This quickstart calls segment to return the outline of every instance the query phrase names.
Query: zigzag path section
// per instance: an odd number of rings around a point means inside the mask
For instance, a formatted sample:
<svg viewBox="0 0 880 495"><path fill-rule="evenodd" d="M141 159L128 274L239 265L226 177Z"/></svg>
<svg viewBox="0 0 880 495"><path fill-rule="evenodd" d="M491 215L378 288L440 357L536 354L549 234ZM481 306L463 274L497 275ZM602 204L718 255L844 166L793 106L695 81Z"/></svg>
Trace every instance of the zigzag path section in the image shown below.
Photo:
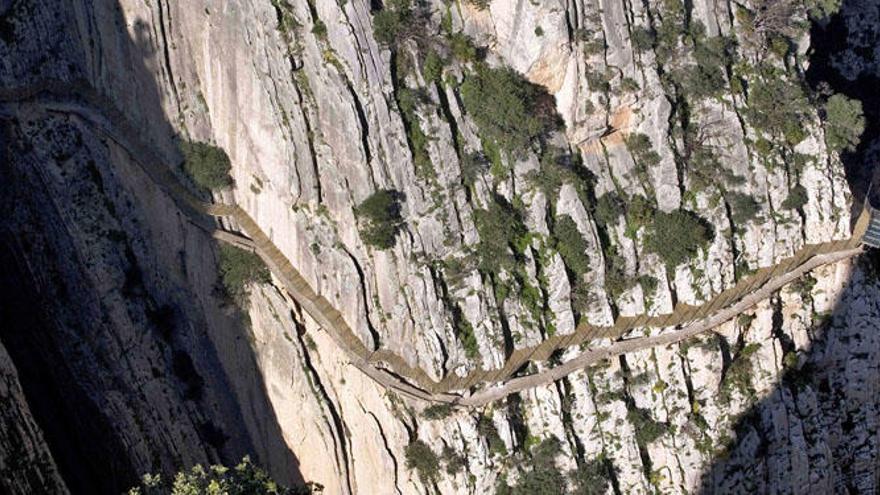
<svg viewBox="0 0 880 495"><path fill-rule="evenodd" d="M279 283L294 301L328 333L353 365L383 387L415 400L464 406L481 406L531 388L547 385L609 357L681 341L707 331L738 315L811 270L855 256L862 252L862 239L872 219L869 208L864 209L855 224L851 238L804 246L793 255L770 267L761 268L699 306L677 305L671 313L653 316L618 317L613 326L596 326L583 322L570 335L555 334L537 345L515 349L500 368L489 369L477 368L462 376L451 372L439 382L389 349L368 349L335 307L325 298L317 293L251 217L237 205L218 204L203 200L189 190L175 173L173 166L140 141L140 133L110 101L87 84L52 81L38 85L14 89L0 89L0 102L6 110L19 111L22 105L33 106L44 111L68 115L96 129L127 151L149 178L173 200L193 224L203 229L216 239L256 253L267 265ZM544 363L558 351L576 347L583 350L572 359L527 375L512 377L529 363ZM627 333L635 329L665 329L682 327L657 334L624 339ZM210 217L231 219L245 235L223 229ZM599 341L611 344L590 347Z"/></svg>

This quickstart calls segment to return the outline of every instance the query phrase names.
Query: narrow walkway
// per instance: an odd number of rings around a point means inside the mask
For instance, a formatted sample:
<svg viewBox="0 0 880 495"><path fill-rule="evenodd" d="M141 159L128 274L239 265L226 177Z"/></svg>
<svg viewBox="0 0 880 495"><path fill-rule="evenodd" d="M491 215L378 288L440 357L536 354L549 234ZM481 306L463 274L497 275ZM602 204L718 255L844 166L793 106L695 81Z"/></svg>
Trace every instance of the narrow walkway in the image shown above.
<svg viewBox="0 0 880 495"><path fill-rule="evenodd" d="M199 198L187 189L173 171L173 167L140 142L140 134L110 102L87 85L50 82L38 87L0 90L0 103L14 110L21 105L32 106L51 113L63 113L97 129L129 153L151 180L172 198L193 224L205 230L218 240L255 252L263 260L286 291L333 339L344 352L351 363L382 386L414 399L467 406L481 406L527 389L549 384L605 358L650 347L675 343L711 329L736 316L804 274L820 266L858 255L861 251L861 239L868 227L871 216L866 208L855 224L853 236L849 239L804 246L792 256L770 267L762 268L698 307L678 304L672 313L657 316L619 317L613 326L604 327L582 324L571 334L553 336L536 346L516 349L499 369L474 369L464 376L451 374L436 382L421 368L410 366L403 358L387 349L369 350L329 301L314 292L310 285L249 215L237 205L214 204ZM544 362L557 352L575 346L588 346L577 357L556 366L530 375L510 378L529 362ZM666 328L687 325L678 331L667 331L658 335L618 340L630 331L639 328ZM221 229L209 217L225 217L232 220L246 233L247 237ZM600 339L610 339L610 345L590 350L589 344ZM464 395L451 392L472 390L477 387L481 389Z"/></svg>

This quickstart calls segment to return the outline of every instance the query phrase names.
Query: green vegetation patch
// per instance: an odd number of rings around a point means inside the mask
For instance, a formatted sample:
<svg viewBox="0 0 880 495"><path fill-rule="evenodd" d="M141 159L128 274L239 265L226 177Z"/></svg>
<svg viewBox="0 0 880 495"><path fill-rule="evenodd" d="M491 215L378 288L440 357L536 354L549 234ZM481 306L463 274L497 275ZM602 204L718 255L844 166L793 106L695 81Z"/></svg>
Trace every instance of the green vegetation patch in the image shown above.
<svg viewBox="0 0 880 495"><path fill-rule="evenodd" d="M219 269L222 284L227 294L239 302L247 298L249 285L255 283L269 283L271 279L270 271L263 261L255 253L226 244L221 244L219 251Z"/></svg>
<svg viewBox="0 0 880 495"><path fill-rule="evenodd" d="M244 457L240 463L232 468L216 465L206 468L201 465L197 465L186 471L179 472L170 483L158 475L145 474L140 485L129 490L127 495L174 495L217 494L240 495L306 495L323 492L323 487L315 482L297 487L286 487L272 480L265 471L254 464L249 457Z"/></svg>
<svg viewBox="0 0 880 495"><path fill-rule="evenodd" d="M374 37L378 43L388 46L394 46L402 39L412 34L416 28L414 24L414 13L411 0L388 0L385 4L383 9L375 13L373 19Z"/></svg>
<svg viewBox="0 0 880 495"><path fill-rule="evenodd" d="M396 236L403 223L400 203L402 194L393 189L377 190L357 207L355 212L363 220L360 224L362 240L367 244L380 249L388 249L394 246L396 242Z"/></svg>
<svg viewBox="0 0 880 495"><path fill-rule="evenodd" d="M413 440L405 449L405 453L406 467L417 472L423 482L432 482L437 480L439 473L440 463L438 457L426 443L420 440Z"/></svg>
<svg viewBox="0 0 880 495"><path fill-rule="evenodd" d="M493 273L499 273L503 268L512 269L515 262L515 257L511 252L512 248L515 254L527 235L527 230L523 222L520 212L501 196L495 196L486 209L474 210L475 224L480 237L480 242L477 248L477 253L480 267L484 272Z"/></svg>
<svg viewBox="0 0 880 495"><path fill-rule="evenodd" d="M552 97L544 89L525 80L521 75L509 68L492 68L484 64L478 64L475 71L466 77L460 88L460 93L466 110L480 128L483 137L494 142L509 154L520 155L529 147L532 142L559 126L559 118L555 111L555 104Z"/></svg>
<svg viewBox="0 0 880 495"><path fill-rule="evenodd" d="M589 259L587 252L587 245L576 224L570 216L563 215L556 218L553 228L553 233L555 240L555 246L569 270L574 274L577 279L590 270Z"/></svg>
<svg viewBox="0 0 880 495"><path fill-rule="evenodd" d="M183 168L186 174L201 188L207 191L220 189L232 185L233 181L230 175L231 165L229 157L222 148L203 142L181 142L180 148L184 158Z"/></svg>
<svg viewBox="0 0 880 495"><path fill-rule="evenodd" d="M789 190L789 194L783 202L781 207L791 210L801 210L807 203L809 198L806 188L799 184L798 184Z"/></svg>
<svg viewBox="0 0 880 495"><path fill-rule="evenodd" d="M648 231L646 245L649 250L659 255L670 270L689 260L710 243L714 236L711 226L704 219L689 211L680 209L669 213L657 212L654 216L653 228Z"/></svg>
<svg viewBox="0 0 880 495"><path fill-rule="evenodd" d="M827 145L832 152L853 151L858 145L865 126L865 119L861 102L856 100L850 99L841 94L835 94L830 97L825 105L825 137Z"/></svg>

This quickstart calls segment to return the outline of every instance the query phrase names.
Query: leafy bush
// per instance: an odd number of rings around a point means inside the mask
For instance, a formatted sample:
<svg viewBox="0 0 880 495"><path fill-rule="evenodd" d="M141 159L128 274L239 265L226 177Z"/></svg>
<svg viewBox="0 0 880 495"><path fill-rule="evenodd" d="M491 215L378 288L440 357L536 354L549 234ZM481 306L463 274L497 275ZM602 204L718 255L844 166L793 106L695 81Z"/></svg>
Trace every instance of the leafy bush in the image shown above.
<svg viewBox="0 0 880 495"><path fill-rule="evenodd" d="M497 273L503 268L511 268L515 260L510 253L511 249L520 244L521 240L526 236L527 232L519 212L502 197L496 196L486 209L474 210L475 225L480 237L480 243L478 247L478 256L481 270L492 273Z"/></svg>
<svg viewBox="0 0 880 495"><path fill-rule="evenodd" d="M560 452L561 446L558 439L552 437L542 441L532 449L529 469L522 473L515 486L511 487L503 482L498 488L497 493L512 495L554 495L567 493L566 477L555 465L555 457Z"/></svg>
<svg viewBox="0 0 880 495"><path fill-rule="evenodd" d="M490 417L484 415L479 418L477 422L477 430L479 434L486 438L490 454L503 455L501 456L507 455L507 449L496 428Z"/></svg>
<svg viewBox="0 0 880 495"><path fill-rule="evenodd" d="M609 482L608 470L602 459L593 459L585 462L570 474L572 485L571 495L603 495L607 493Z"/></svg>
<svg viewBox="0 0 880 495"><path fill-rule="evenodd" d="M589 258L586 252L587 246L573 219L567 215L563 215L556 218L553 228L553 232L556 248L559 252L569 270L574 274L577 279L582 275L590 270L589 262Z"/></svg>
<svg viewBox="0 0 880 495"><path fill-rule="evenodd" d="M552 97L544 89L525 80L521 75L508 68L491 68L484 64L479 64L475 72L467 76L461 86L460 91L465 108L479 127L483 137L497 143L502 149L511 154L519 155L528 148L531 143L557 127L559 119L555 112L555 104Z"/></svg>
<svg viewBox="0 0 880 495"><path fill-rule="evenodd" d="M808 194L806 188L799 184L796 184L789 192L787 198L783 201L782 206L783 208L791 210L799 210L808 203Z"/></svg>
<svg viewBox="0 0 880 495"><path fill-rule="evenodd" d="M837 152L854 150L858 145L865 126L865 119L861 102L857 100L850 99L840 93L830 96L825 106L826 121L825 126L825 139L830 150Z"/></svg>
<svg viewBox="0 0 880 495"><path fill-rule="evenodd" d="M223 188L231 185L233 181L230 175L231 165L229 157L222 148L203 142L181 142L180 147L184 157L183 169L195 183L204 190L214 190Z"/></svg>
<svg viewBox="0 0 880 495"><path fill-rule="evenodd" d="M625 213L625 206L623 201L617 193L613 192L609 192L598 198L594 214L599 225L603 227L616 224L621 216Z"/></svg>
<svg viewBox="0 0 880 495"><path fill-rule="evenodd" d="M760 211L760 206L756 200L750 195L738 192L731 192L726 195L726 199L731 209L731 219L735 225L741 225L749 222L755 218Z"/></svg>
<svg viewBox="0 0 880 495"><path fill-rule="evenodd" d="M723 68L733 63L735 51L735 41L731 38L721 36L708 38L701 32L694 34L694 58L697 64L685 66L673 75L686 95L699 99L715 96L725 91L727 83Z"/></svg>
<svg viewBox="0 0 880 495"><path fill-rule="evenodd" d="M465 469L467 466L467 458L462 454L458 452L453 448L446 444L443 448L441 455L447 473L453 476Z"/></svg>
<svg viewBox="0 0 880 495"><path fill-rule="evenodd" d="M667 432L669 428L668 424L659 422L652 418L649 411L639 408L633 408L628 411L627 418L633 426L636 434L636 439L639 444L644 446L654 441Z"/></svg>
<svg viewBox="0 0 880 495"><path fill-rule="evenodd" d="M375 13L373 20L374 36L377 42L384 45L391 46L396 44L399 40L407 35L412 29L413 14L411 0L389 0L385 5L383 9Z"/></svg>
<svg viewBox="0 0 880 495"><path fill-rule="evenodd" d="M653 48L655 40L655 34L650 28L638 26L634 28L631 34L631 39L634 47L640 51L647 51Z"/></svg>
<svg viewBox="0 0 880 495"><path fill-rule="evenodd" d="M361 225L361 236L365 243L380 249L388 249L394 246L396 241L396 236L402 224L401 209L400 204L401 194L394 190L387 189L377 191L361 203L356 209L356 214L364 219Z"/></svg>
<svg viewBox="0 0 880 495"><path fill-rule="evenodd" d="M477 60L480 56L479 51L468 36L460 32L449 35L450 48L454 57L461 62L472 62Z"/></svg>
<svg viewBox="0 0 880 495"><path fill-rule="evenodd" d="M442 58L434 50L430 50L425 58L422 69L422 74L426 82L439 81L442 73L444 62Z"/></svg>
<svg viewBox="0 0 880 495"><path fill-rule="evenodd" d="M714 236L711 227L705 220L693 213L685 210L676 210L669 213L659 212L655 214L653 227L648 233L646 241L647 248L661 257L669 269L673 269L696 255L700 249L705 248Z"/></svg>
<svg viewBox="0 0 880 495"><path fill-rule="evenodd" d="M426 178L434 177L436 172L427 149L428 139L421 127L420 120L416 112L417 105L426 97L421 92L401 86L397 93L398 103L408 140L413 156L413 162L416 168L416 172L419 177Z"/></svg>
<svg viewBox="0 0 880 495"><path fill-rule="evenodd" d="M325 23L319 19L316 19L311 30L311 32L319 38L324 39L327 37L327 28Z"/></svg>
<svg viewBox="0 0 880 495"><path fill-rule="evenodd" d="M267 474L246 456L232 469L218 465L214 465L207 468L197 465L187 471L180 471L170 485L157 475L144 474L140 486L130 489L127 495L180 495L203 494L254 495L307 495L323 492L323 486L313 483L308 483L304 486L292 488L283 486L270 479Z"/></svg>
<svg viewBox="0 0 880 495"><path fill-rule="evenodd" d="M434 404L425 408L422 412L422 416L426 419L431 420L446 419L453 411L453 407L449 404L444 403L442 404Z"/></svg>
<svg viewBox="0 0 880 495"><path fill-rule="evenodd" d="M760 130L775 136L783 136L788 144L794 145L803 140L806 136L803 125L810 107L809 103L803 89L799 84L790 82L780 74L771 73L753 81L750 87L746 115L751 125Z"/></svg>
<svg viewBox="0 0 880 495"><path fill-rule="evenodd" d="M221 244L219 252L219 270L222 284L227 294L233 297L236 301L241 302L248 296L248 285L254 283L267 283L271 282L271 276L268 268L256 254L227 244Z"/></svg>
<svg viewBox="0 0 880 495"><path fill-rule="evenodd" d="M540 168L529 172L527 178L533 185L541 190L554 203L558 197L558 193L563 184L571 184L582 198L588 196L588 191L592 188L595 178L587 168L583 166L579 155L568 150L555 146L546 146L542 151L540 159Z"/></svg>
<svg viewBox="0 0 880 495"><path fill-rule="evenodd" d="M422 481L426 483L435 481L439 473L439 460L437 456L426 443L420 440L413 440L405 449L406 467L417 471Z"/></svg>

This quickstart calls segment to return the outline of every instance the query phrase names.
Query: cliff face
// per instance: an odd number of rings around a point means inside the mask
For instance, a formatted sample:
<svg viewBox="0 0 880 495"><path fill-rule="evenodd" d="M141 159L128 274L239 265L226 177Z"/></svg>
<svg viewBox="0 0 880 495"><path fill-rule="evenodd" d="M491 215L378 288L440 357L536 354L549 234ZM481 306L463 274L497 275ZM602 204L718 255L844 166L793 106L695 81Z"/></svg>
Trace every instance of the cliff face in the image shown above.
<svg viewBox="0 0 880 495"><path fill-rule="evenodd" d="M793 8L776 31L765 31L757 4L720 1L646 3L574 1L423 2L406 20L390 48L373 34L379 2L273 0L187 2L0 2L0 86L13 89L55 80L92 86L143 133L136 138L171 164L178 163L177 138L214 142L230 155L235 187L215 197L244 207L316 291L331 301L368 347L388 348L437 379L477 367L501 367L508 352L574 330L578 320L609 326L617 315L664 314L677 302L698 305L755 269L772 265L805 245L849 237L851 197L839 153L827 150L817 105L801 90L809 44L806 15ZM75 100L4 104L2 187L3 289L3 342L12 360L0 360L9 388L4 434L42 464L34 473L15 471L10 487L42 486L46 491L119 491L145 471L170 473L185 464L233 460L250 452L279 480L320 482L328 493L480 493L527 480L542 440L557 439L555 466L615 493L719 491L816 492L876 488L876 362L869 329L880 311L871 264L829 266L695 341L631 353L485 408L436 415L385 390L348 364L330 337L275 286L253 287L247 325L214 294L216 271L213 243L138 169L135 147L95 124L102 112ZM563 127L519 153L499 152L461 87L478 69L478 53L492 67L508 66L549 94ZM685 209L714 234L687 262L671 264L651 245L652 227L637 204L654 215ZM379 188L401 193L403 224L391 250L365 245L355 208ZM513 205L527 235L492 255L514 259L513 265L489 270L482 249L490 234L477 219L495 203ZM418 438L442 458L443 469L429 477L414 468L410 446ZM575 271L559 239L564 216L573 222L585 262ZM430 70L429 53L444 61Z"/></svg>

